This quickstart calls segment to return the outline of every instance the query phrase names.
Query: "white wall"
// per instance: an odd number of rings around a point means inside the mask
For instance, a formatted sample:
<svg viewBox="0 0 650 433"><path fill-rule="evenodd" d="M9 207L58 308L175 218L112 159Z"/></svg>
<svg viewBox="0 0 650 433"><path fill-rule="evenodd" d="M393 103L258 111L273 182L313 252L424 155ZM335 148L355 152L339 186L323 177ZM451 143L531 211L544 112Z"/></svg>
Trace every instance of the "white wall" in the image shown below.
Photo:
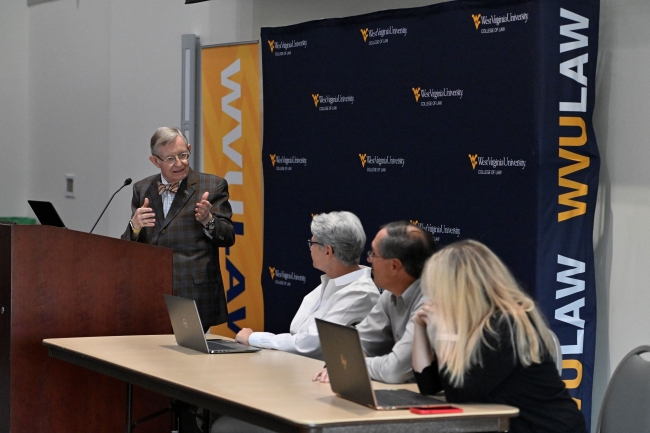
<svg viewBox="0 0 650 433"><path fill-rule="evenodd" d="M110 195L129 177L135 181L155 173L157 169L149 161L149 139L158 126L180 126L181 88L181 34L193 33L201 35L209 32L209 12L212 5L208 2L187 7L181 1L169 0L111 0L111 29L109 49L111 54L110 69L110 85L108 92L110 127L110 152L108 156L111 186L103 190L88 220L94 222ZM131 185L117 195L98 228L99 233L118 236L124 231L130 217ZM218 3L233 3L226 1Z"/></svg>
<svg viewBox="0 0 650 433"><path fill-rule="evenodd" d="M650 132L650 80L650 27L646 24L650 18L650 2L643 0L601 0L600 42L594 123L601 156L599 203L594 237L596 241L595 248L599 322L597 331L596 362L596 378L594 384L594 407L600 407L606 381L622 358L636 346L650 343L650 293L646 271L650 268L650 231L647 226L650 221L650 149L648 145Z"/></svg>
<svg viewBox="0 0 650 433"><path fill-rule="evenodd" d="M110 3L82 1L78 8L76 0L62 0L29 7L28 79L29 109L28 120L30 159L30 186L28 192L30 198L52 201L66 224L73 229L88 231L92 225L92 208L98 215L107 190L105 186L109 181L109 127L110 39L111 24L110 15ZM76 175L76 195L74 199L65 198L65 176L68 172Z"/></svg>
<svg viewBox="0 0 650 433"><path fill-rule="evenodd" d="M204 45L259 39L259 27L285 25L314 19L354 15L383 9L426 5L435 1L363 0L306 1L302 0L218 0L187 6L180 0L58 0L27 8L25 0L0 1L0 133L3 138L0 159L0 216L28 216L27 198L52 200L69 228L88 231L112 193L127 176L137 180L156 171L148 160L148 139L157 126L180 124L181 34L197 33ZM650 218L650 148L648 144L650 108L650 79L650 3L645 0L601 0L600 45L594 123L602 158L601 179L594 237L599 315L596 370L594 384L594 409L599 407L609 376L622 357L634 346L650 343L650 301L645 272L650 266L650 231L645 227ZM117 196L95 232L118 237L128 222L130 194L128 188ZM76 173L76 199L64 198L65 173Z"/></svg>
<svg viewBox="0 0 650 433"><path fill-rule="evenodd" d="M26 199L30 176L27 118L28 58L27 54L28 32L28 13L24 2L6 1L0 3L0 134L2 138L0 145L0 217L15 216L26 216L28 207Z"/></svg>

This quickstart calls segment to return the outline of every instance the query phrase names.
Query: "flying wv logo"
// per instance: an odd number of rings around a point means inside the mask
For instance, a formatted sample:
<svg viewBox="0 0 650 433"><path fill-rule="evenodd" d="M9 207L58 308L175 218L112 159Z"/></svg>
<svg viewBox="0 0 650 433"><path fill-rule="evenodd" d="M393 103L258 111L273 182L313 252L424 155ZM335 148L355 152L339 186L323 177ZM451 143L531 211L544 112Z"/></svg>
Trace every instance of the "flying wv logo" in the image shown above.
<svg viewBox="0 0 650 433"><path fill-rule="evenodd" d="M479 26L481 22L480 20L481 16L481 14L475 14L477 15L472 14L472 17L476 28L478 31Z"/></svg>
<svg viewBox="0 0 650 433"><path fill-rule="evenodd" d="M475 169L477 162L478 154L473 154L475 155L470 154L468 155L472 165L472 168Z"/></svg>
<svg viewBox="0 0 650 433"><path fill-rule="evenodd" d="M366 29L360 29L360 31L363 37L365 43L367 41L368 35L368 28L364 28Z"/></svg>
<svg viewBox="0 0 650 433"><path fill-rule="evenodd" d="M359 154L359 157L361 161L362 165L362 167L365 167L366 163L366 158L367 154Z"/></svg>

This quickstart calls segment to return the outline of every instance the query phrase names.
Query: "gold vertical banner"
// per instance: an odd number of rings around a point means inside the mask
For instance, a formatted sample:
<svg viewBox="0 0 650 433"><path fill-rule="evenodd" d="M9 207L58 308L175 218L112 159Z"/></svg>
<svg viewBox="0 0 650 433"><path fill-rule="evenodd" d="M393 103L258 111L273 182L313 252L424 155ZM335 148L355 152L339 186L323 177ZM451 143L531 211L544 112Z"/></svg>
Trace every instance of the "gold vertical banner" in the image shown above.
<svg viewBox="0 0 650 433"><path fill-rule="evenodd" d="M229 319L227 323L210 328L212 333L233 337L240 328L249 327L256 331L263 331L264 319L263 294L261 284L263 229L263 209L261 153L259 66L258 43L248 43L236 45L207 47L201 50L204 172L224 177L228 182L237 242L221 254L221 269L228 302Z"/></svg>

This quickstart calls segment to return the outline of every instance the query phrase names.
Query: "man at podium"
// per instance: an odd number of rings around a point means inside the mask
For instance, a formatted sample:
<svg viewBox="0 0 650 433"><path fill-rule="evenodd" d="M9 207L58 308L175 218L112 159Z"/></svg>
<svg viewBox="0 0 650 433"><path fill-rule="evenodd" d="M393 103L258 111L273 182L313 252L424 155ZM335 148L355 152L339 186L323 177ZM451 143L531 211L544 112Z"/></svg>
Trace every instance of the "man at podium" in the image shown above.
<svg viewBox="0 0 650 433"><path fill-rule="evenodd" d="M132 216L122 239L171 248L173 252L173 289L175 295L195 300L204 330L227 321L227 308L219 261L219 247L228 247L234 244L235 238L227 181L219 176L195 172L189 166L191 146L178 128L160 127L153 134L150 144L151 152L150 161L160 170L160 174L153 175L135 183L133 187Z"/></svg>

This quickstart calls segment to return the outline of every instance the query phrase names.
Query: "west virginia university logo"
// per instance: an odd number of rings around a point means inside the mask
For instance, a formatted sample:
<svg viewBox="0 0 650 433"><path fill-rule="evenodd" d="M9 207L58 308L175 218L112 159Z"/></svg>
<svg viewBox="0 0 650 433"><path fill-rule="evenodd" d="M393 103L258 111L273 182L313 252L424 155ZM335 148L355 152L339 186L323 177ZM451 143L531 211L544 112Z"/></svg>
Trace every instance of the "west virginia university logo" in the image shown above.
<svg viewBox="0 0 650 433"><path fill-rule="evenodd" d="M269 155L272 163L273 168L274 167L276 162L276 154L271 154Z"/></svg>
<svg viewBox="0 0 650 433"><path fill-rule="evenodd" d="M475 169L477 162L478 154L473 154L475 155L470 154L468 155L472 165L472 168Z"/></svg>
<svg viewBox="0 0 650 433"><path fill-rule="evenodd" d="M368 28L364 28L366 29L360 29L360 31L363 37L365 43L367 41L368 35Z"/></svg>
<svg viewBox="0 0 650 433"><path fill-rule="evenodd" d="M366 158L367 154L359 154L360 160L362 164L362 167L365 167L366 162Z"/></svg>
<svg viewBox="0 0 650 433"><path fill-rule="evenodd" d="M270 275L271 273L271 278L274 279L275 277L275 269L277 268L273 267L269 267Z"/></svg>
<svg viewBox="0 0 650 433"><path fill-rule="evenodd" d="M472 18L473 18L476 29L478 29L480 24L480 22L481 14L475 14L477 15L472 14Z"/></svg>
<svg viewBox="0 0 650 433"><path fill-rule="evenodd" d="M312 96L315 107L318 107L319 95L320 94L312 94Z"/></svg>
<svg viewBox="0 0 650 433"><path fill-rule="evenodd" d="M268 44L269 44L270 50L273 54L274 50L274 40L267 40Z"/></svg>
<svg viewBox="0 0 650 433"><path fill-rule="evenodd" d="M412 88L412 89L416 102L418 102L420 97L420 92L421 88L419 87L417 88Z"/></svg>
<svg viewBox="0 0 650 433"><path fill-rule="evenodd" d="M416 226L418 226L419 220L410 220L410 223Z"/></svg>

